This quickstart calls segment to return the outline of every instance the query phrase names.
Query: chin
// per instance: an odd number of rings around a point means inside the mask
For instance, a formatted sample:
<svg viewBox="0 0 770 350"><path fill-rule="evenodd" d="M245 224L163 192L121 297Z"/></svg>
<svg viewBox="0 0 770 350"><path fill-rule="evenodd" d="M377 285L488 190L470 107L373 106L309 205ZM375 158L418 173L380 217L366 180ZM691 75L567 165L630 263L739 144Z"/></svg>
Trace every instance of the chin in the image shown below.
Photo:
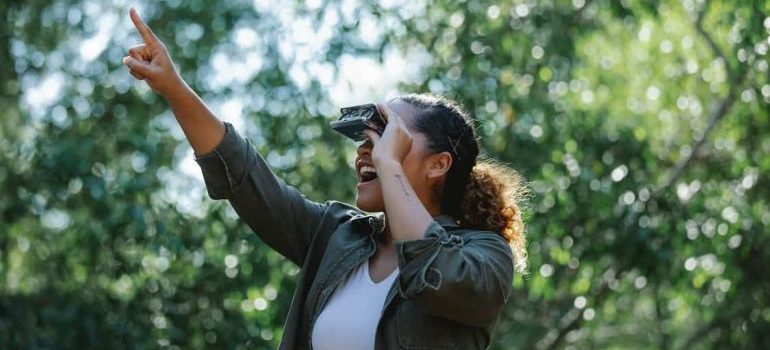
<svg viewBox="0 0 770 350"><path fill-rule="evenodd" d="M369 212L380 212L384 211L384 203L380 187L378 183L373 183L363 185L359 184L357 188L356 205L361 210Z"/></svg>

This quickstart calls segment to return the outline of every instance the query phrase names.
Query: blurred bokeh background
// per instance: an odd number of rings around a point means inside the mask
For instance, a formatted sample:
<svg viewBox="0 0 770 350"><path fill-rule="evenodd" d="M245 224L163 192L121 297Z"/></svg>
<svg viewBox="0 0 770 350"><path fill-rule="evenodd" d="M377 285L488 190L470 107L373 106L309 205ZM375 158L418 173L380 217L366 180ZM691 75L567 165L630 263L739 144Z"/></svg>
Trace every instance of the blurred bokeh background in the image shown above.
<svg viewBox="0 0 770 350"><path fill-rule="evenodd" d="M492 349L574 349L597 348L683 349L767 348L770 344L770 205L770 75L768 64L770 1L651 0L517 0L501 2L431 0L185 1L2 0L0 8L0 349L86 348L123 349L275 348L280 340L298 268L268 248L240 222L226 203L209 200L191 151L168 108L144 83L133 80L120 62L130 46L141 43L127 15L133 5L167 45L183 76L220 116L249 137L279 175L313 200L354 200L353 145L327 128L342 106L382 100L402 93L430 91L457 99L476 115L486 155L505 161L525 176L534 191L526 208L531 274L516 277L513 296L497 328Z"/></svg>

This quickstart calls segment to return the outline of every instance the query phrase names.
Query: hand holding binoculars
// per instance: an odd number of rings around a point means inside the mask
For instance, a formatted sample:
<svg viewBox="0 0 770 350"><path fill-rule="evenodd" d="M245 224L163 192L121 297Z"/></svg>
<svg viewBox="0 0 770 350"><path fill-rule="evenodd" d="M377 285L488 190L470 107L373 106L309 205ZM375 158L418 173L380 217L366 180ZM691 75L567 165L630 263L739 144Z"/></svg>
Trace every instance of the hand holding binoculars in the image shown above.
<svg viewBox="0 0 770 350"><path fill-rule="evenodd" d="M386 125L386 121L377 108L375 104L366 104L355 106L341 108L341 116L338 120L330 122L331 128L336 131L355 141L363 141L366 137L363 130L370 129L375 130L378 134L382 135Z"/></svg>

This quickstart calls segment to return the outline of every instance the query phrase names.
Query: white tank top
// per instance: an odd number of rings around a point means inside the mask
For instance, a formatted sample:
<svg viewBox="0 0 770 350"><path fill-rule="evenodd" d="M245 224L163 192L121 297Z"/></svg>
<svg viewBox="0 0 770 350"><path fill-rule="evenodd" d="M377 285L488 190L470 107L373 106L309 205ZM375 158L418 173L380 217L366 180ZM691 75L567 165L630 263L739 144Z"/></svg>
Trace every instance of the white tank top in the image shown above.
<svg viewBox="0 0 770 350"><path fill-rule="evenodd" d="M387 277L378 283L374 283L370 276L368 259L339 284L335 290L314 324L312 332L312 349L317 350L341 350L352 349L357 350L374 349L375 334L385 299L390 288L398 274L398 267Z"/></svg>

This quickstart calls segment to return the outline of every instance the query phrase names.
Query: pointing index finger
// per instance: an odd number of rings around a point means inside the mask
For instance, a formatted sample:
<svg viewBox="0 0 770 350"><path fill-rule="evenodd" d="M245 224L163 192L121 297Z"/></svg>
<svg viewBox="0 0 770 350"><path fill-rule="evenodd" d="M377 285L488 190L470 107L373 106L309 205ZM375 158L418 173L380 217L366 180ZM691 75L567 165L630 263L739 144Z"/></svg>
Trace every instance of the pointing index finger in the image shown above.
<svg viewBox="0 0 770 350"><path fill-rule="evenodd" d="M149 44L157 41L157 38L150 28L143 21L135 9L131 7L130 12L130 17L135 26L142 37L145 43Z"/></svg>

